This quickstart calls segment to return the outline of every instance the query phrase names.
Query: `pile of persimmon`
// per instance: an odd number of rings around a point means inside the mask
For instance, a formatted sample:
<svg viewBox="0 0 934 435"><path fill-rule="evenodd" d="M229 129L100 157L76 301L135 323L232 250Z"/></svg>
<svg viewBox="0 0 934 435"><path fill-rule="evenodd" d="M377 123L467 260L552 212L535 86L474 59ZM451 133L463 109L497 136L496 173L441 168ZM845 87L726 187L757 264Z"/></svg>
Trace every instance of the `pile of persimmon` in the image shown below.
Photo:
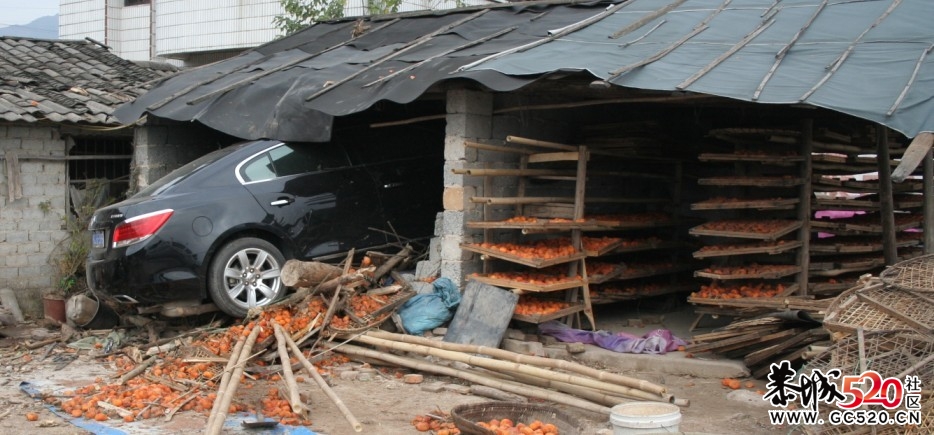
<svg viewBox="0 0 934 435"><path fill-rule="evenodd" d="M656 261L654 262L632 262L626 263L626 269L623 271L622 276L631 276L648 274L671 270L677 265L670 261Z"/></svg>
<svg viewBox="0 0 934 435"><path fill-rule="evenodd" d="M622 239L620 243L621 247L631 248L641 246L646 246L661 243L663 239L653 236L649 236L651 237L642 238Z"/></svg>
<svg viewBox="0 0 934 435"><path fill-rule="evenodd" d="M620 214L609 214L588 216L588 218L598 221L629 223L643 223L666 222L671 220L671 216L662 212L646 212L642 213Z"/></svg>
<svg viewBox="0 0 934 435"><path fill-rule="evenodd" d="M790 265L765 265L754 263L737 266L713 266L701 270L704 272L719 275L729 275L734 276L751 275L774 274L782 274L792 272L798 266Z"/></svg>
<svg viewBox="0 0 934 435"><path fill-rule="evenodd" d="M282 424L295 426L299 425L310 426L312 422L293 412L288 400L284 399L283 396L277 388L269 388L266 395L260 402L262 407L261 411L264 417L278 419ZM295 381L304 380L300 377L297 377Z"/></svg>
<svg viewBox="0 0 934 435"><path fill-rule="evenodd" d="M766 283L722 285L723 284L714 283L710 285L702 285L700 291L691 293L691 297L710 299L729 299L752 298L765 298L774 297L784 292L786 288L783 284L770 284Z"/></svg>
<svg viewBox="0 0 934 435"><path fill-rule="evenodd" d="M564 257L577 253L577 251L573 246L568 238L558 238L554 239L546 239L523 244L509 243L494 243L484 242L477 245L482 248L496 251L523 258L550 259Z"/></svg>
<svg viewBox="0 0 934 435"><path fill-rule="evenodd" d="M538 420L533 421L527 424L522 422L515 423L509 418L493 419L487 421L480 421L476 422L477 425L492 431L497 435L559 435L559 430L555 424L549 423L544 423Z"/></svg>
<svg viewBox="0 0 934 435"><path fill-rule="evenodd" d="M538 219L534 217L520 216L515 216L502 221L505 223L534 223L538 222Z"/></svg>
<svg viewBox="0 0 934 435"><path fill-rule="evenodd" d="M564 283L581 280L583 278L579 275L575 276L568 276L566 272L562 273L557 271L551 271L543 270L538 272L528 271L495 272L485 275L487 278L503 280L536 285L551 285ZM475 275L478 276L485 276L483 275Z"/></svg>
<svg viewBox="0 0 934 435"><path fill-rule="evenodd" d="M613 273L617 270L619 266L618 264L603 262L591 262L586 264L586 269L589 276L597 276L608 275Z"/></svg>
<svg viewBox="0 0 934 435"><path fill-rule="evenodd" d="M521 295L514 310L515 314L526 315L544 315L554 313L569 307L571 303L549 299L541 299L533 296Z"/></svg>
<svg viewBox="0 0 934 435"><path fill-rule="evenodd" d="M602 237L582 237L582 243L585 250L590 251L600 251L607 247L612 245L621 241L621 239L617 237L611 237L606 236Z"/></svg>
<svg viewBox="0 0 934 435"><path fill-rule="evenodd" d="M705 223L696 228L700 230L742 233L767 234L775 232L788 227L791 222L786 220L768 219L770 220L731 220L713 221Z"/></svg>
<svg viewBox="0 0 934 435"><path fill-rule="evenodd" d="M387 297L378 295L371 295L357 294L352 296L351 297L349 302L354 315L359 317L363 317L384 307L388 301Z"/></svg>
<svg viewBox="0 0 934 435"><path fill-rule="evenodd" d="M766 248L779 247L789 242L785 240L776 240L778 241L757 242L753 243L733 244L707 245L700 248L697 252L717 252L730 251L754 248Z"/></svg>
<svg viewBox="0 0 934 435"><path fill-rule="evenodd" d="M650 293L661 290L662 286L657 283L646 283L627 286L621 286L618 284L607 284L590 287L594 295L605 296L634 296L639 294Z"/></svg>
<svg viewBox="0 0 934 435"><path fill-rule="evenodd" d="M432 431L436 435L456 435L461 433L460 429L456 427L455 422L447 420L447 413L438 411L434 413L440 413L443 419L436 418L434 415L417 415L411 422L417 431L422 432Z"/></svg>
<svg viewBox="0 0 934 435"><path fill-rule="evenodd" d="M120 418L129 421L165 416L171 410L192 411L209 413L216 398L214 391L223 371L223 365L218 362L189 362L182 359L166 356L148 368L144 374L127 381L125 385L107 384L100 378L93 384L66 393L60 398L50 397L47 402L60 406L69 415L102 421L114 418ZM279 323L290 335L304 331L318 314L326 311L325 304L313 299L308 305L289 308L264 309L254 320L244 325L231 326L225 330L191 342L189 347L202 349L219 357L229 357L231 350L240 338L248 336L254 327L261 328L257 341L269 340L274 332L273 323ZM128 357L112 355L106 358L120 373L127 373L138 365ZM232 413L247 410L247 406L234 402L227 411ZM244 376L241 380L243 388L251 388L254 384ZM289 425L297 422L290 415L284 422ZM257 365L265 365L264 361L257 361ZM111 406L101 406L102 402Z"/></svg>

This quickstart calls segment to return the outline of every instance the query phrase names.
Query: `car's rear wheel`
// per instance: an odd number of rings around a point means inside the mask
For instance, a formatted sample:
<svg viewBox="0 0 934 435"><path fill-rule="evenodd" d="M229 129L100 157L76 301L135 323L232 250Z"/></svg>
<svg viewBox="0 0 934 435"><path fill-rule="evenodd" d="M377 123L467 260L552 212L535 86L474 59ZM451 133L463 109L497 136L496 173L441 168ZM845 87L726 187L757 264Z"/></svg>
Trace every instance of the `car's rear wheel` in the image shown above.
<svg viewBox="0 0 934 435"><path fill-rule="evenodd" d="M209 272L208 292L215 304L223 311L235 317L245 317L250 308L268 305L282 298L287 290L280 280L280 272L285 260L281 252L273 244L258 238L246 237L231 241L222 247L212 261Z"/></svg>

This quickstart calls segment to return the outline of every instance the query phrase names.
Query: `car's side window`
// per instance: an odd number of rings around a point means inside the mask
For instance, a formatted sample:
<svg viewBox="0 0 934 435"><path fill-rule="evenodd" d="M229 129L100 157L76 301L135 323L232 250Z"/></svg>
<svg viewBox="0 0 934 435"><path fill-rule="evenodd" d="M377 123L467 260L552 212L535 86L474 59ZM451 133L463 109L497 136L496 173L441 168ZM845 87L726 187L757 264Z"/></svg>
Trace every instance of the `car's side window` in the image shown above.
<svg viewBox="0 0 934 435"><path fill-rule="evenodd" d="M328 144L286 144L268 151L277 176L282 177L304 173L315 172L342 167L347 165L339 147Z"/></svg>
<svg viewBox="0 0 934 435"><path fill-rule="evenodd" d="M275 178L276 174L274 170L273 164L267 152L258 156L251 162L250 162L242 167L241 172L242 177L245 182L251 182L265 180Z"/></svg>

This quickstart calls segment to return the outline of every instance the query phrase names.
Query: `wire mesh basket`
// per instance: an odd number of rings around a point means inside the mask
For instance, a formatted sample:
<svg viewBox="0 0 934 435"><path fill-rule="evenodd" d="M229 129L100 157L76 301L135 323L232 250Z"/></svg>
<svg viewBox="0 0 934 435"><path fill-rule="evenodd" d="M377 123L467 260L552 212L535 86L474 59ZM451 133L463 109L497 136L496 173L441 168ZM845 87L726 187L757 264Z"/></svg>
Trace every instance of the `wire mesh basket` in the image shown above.
<svg viewBox="0 0 934 435"><path fill-rule="evenodd" d="M879 276L882 281L888 285L908 290L912 290L920 292L934 292L934 254L930 254L917 257L897 263L885 269Z"/></svg>

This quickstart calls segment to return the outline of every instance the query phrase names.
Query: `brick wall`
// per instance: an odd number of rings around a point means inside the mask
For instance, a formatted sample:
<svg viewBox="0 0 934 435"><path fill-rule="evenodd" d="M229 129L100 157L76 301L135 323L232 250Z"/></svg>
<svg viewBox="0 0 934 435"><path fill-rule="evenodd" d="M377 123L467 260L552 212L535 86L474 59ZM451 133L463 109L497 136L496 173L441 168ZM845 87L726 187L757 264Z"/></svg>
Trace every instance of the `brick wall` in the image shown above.
<svg viewBox="0 0 934 435"><path fill-rule="evenodd" d="M35 317L41 314L41 296L44 291L54 288L57 272L50 262L50 255L58 243L65 238L66 233L62 227L66 204L66 164L64 160L54 160L26 157L60 157L65 155L65 143L56 126L27 124L0 124L0 156L13 151L19 156L22 191L22 198L11 200L8 194L8 177L5 159L0 166L0 258L0 288L13 288L22 311L29 317Z"/></svg>

